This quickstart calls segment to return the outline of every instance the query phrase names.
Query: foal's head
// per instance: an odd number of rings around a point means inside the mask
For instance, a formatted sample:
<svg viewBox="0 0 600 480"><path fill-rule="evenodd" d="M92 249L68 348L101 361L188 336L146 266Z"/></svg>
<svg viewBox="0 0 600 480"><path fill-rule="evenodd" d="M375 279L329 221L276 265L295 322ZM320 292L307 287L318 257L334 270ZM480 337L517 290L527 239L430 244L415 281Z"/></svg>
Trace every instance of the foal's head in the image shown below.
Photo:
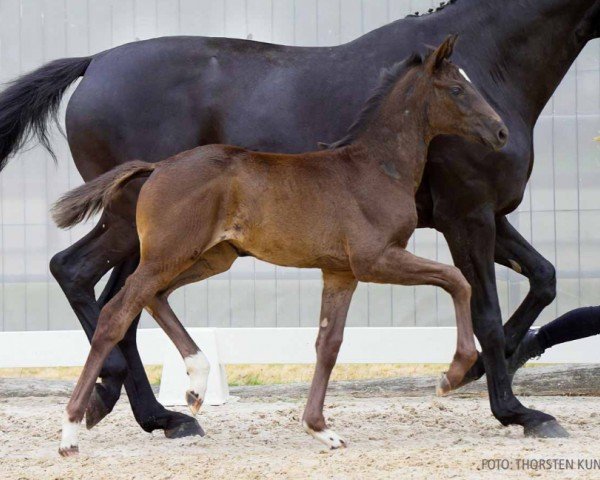
<svg viewBox="0 0 600 480"><path fill-rule="evenodd" d="M502 148L508 140L508 130L499 116L475 88L464 71L448 60L453 51L457 36L453 35L448 37L439 47L431 52L414 67L413 72L408 72L407 77L414 75L414 83L413 92L425 106L427 119L431 130L434 134L458 135L489 146L496 150Z"/></svg>
<svg viewBox="0 0 600 480"><path fill-rule="evenodd" d="M319 144L332 149L349 145L360 137L380 131L393 132L397 129L405 129L407 121L427 128L431 137L442 134L461 136L499 150L506 144L508 137L508 130L498 115L474 87L465 72L448 60L453 51L457 36L449 36L440 46L424 57L416 54L388 69L383 71L378 85L344 138L332 144ZM420 119L415 118L412 114L418 114Z"/></svg>
<svg viewBox="0 0 600 480"><path fill-rule="evenodd" d="M488 145L497 150L504 147L508 139L508 130L499 116L475 88L464 71L448 60L453 51L457 36L453 35L448 37L442 44L424 59L421 67L422 76L418 81L422 86L428 107L427 112L430 125L433 130L439 134L459 135L478 142Z"/></svg>

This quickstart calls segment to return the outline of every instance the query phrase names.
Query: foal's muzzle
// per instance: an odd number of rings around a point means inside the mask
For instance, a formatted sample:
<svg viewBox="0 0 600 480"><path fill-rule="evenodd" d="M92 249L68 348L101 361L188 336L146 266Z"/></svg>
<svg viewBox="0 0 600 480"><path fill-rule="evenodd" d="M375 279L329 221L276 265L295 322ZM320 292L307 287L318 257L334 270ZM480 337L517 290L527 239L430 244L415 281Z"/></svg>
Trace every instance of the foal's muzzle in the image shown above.
<svg viewBox="0 0 600 480"><path fill-rule="evenodd" d="M499 150L503 148L508 142L509 134L508 130L504 123L500 121L492 121L489 125L485 134L482 135L483 142L495 150Z"/></svg>

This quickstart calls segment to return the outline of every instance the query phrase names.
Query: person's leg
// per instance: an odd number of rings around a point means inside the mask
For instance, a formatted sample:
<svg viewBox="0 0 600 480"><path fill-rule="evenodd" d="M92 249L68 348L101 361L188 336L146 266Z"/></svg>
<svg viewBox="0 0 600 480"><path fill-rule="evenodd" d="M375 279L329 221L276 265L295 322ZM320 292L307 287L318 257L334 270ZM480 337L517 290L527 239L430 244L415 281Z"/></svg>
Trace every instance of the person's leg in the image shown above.
<svg viewBox="0 0 600 480"><path fill-rule="evenodd" d="M592 307L584 307L572 310L559 317L555 320L541 327L538 331L536 337L543 350L550 348L555 345L600 334L600 306L594 306Z"/></svg>
<svg viewBox="0 0 600 480"><path fill-rule="evenodd" d="M529 330L517 349L508 361L508 372L512 375L528 361L532 358L539 356L547 349L559 344L600 334L600 306L577 308L566 313L537 330Z"/></svg>

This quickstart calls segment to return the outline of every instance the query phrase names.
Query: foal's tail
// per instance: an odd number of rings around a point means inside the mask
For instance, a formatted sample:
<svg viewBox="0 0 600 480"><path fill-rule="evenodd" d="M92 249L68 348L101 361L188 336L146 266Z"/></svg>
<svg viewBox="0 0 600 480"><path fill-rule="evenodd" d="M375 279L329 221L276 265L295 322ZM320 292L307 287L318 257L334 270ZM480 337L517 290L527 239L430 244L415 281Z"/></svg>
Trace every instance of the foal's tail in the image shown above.
<svg viewBox="0 0 600 480"><path fill-rule="evenodd" d="M134 160L121 165L88 182L64 194L53 206L51 210L53 219L59 228L69 228L85 220L106 207L120 188L128 181L136 177L147 176L156 168L157 164Z"/></svg>

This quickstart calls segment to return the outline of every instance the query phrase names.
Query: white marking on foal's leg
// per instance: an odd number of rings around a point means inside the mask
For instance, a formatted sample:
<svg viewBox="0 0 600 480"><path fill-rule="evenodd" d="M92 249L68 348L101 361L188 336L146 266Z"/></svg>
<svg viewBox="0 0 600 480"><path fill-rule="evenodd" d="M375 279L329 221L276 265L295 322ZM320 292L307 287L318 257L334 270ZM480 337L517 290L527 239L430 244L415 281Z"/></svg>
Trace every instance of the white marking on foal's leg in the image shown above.
<svg viewBox="0 0 600 480"><path fill-rule="evenodd" d="M198 353L184 358L184 362L190 379L190 388L186 393L186 399L189 407L193 414L196 415L200 409L204 400L206 391L210 365L205 355L200 350Z"/></svg>
<svg viewBox="0 0 600 480"><path fill-rule="evenodd" d="M74 422L70 421L67 412L65 412L63 419L61 438L59 449L59 454L62 456L70 456L77 455L79 451L78 446L78 433L81 423L82 422Z"/></svg>
<svg viewBox="0 0 600 480"><path fill-rule="evenodd" d="M305 431L310 435L331 449L337 449L341 447L345 448L347 445L346 443L337 433L330 429L325 429L321 431L316 431L309 427L306 421L303 421L303 426Z"/></svg>

